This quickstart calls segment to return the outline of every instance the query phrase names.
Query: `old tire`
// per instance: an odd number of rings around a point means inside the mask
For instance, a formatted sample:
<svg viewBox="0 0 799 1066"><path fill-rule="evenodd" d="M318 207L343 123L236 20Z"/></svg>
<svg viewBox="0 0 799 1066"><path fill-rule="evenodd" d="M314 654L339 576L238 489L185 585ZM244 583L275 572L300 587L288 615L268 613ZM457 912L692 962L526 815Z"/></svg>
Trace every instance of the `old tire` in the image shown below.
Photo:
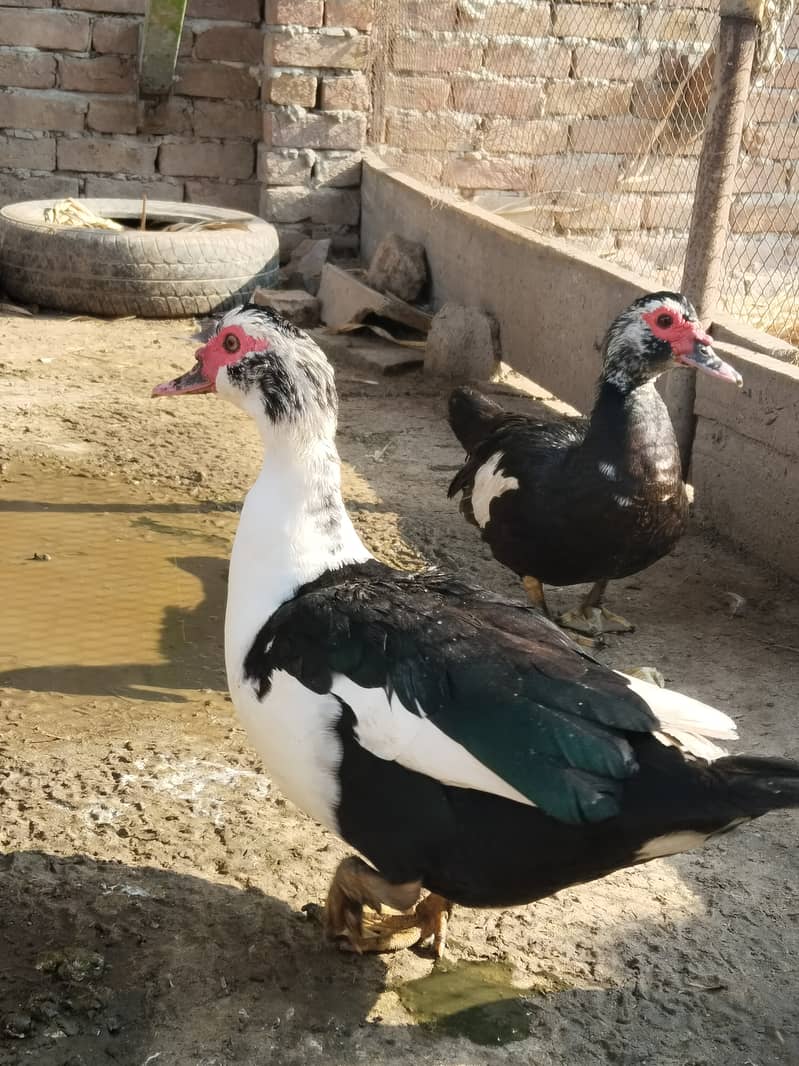
<svg viewBox="0 0 799 1066"><path fill-rule="evenodd" d="M226 309L245 299L255 287L274 285L278 269L278 237L273 225L244 212L201 205L155 201L146 204L148 224L166 225L172 222L226 221L240 223L242 227L183 231L131 228L121 232L84 228L59 227L44 221L44 210L54 205L54 199L9 204L0 209L0 284L12 299L67 311L110 316L173 317L208 314ZM83 203L99 214L137 227L142 201L130 199L86 199Z"/></svg>

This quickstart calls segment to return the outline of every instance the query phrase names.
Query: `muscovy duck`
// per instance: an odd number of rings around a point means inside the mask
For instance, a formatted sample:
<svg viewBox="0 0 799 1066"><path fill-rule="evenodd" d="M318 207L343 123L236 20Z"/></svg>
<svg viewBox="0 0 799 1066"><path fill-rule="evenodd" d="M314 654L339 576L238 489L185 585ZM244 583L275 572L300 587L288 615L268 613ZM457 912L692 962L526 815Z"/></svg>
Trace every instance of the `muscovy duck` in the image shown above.
<svg viewBox="0 0 799 1066"><path fill-rule="evenodd" d="M543 585L594 584L579 608L559 618L562 625L592 635L633 629L631 623L601 606L608 581L637 573L670 552L686 529L688 505L677 444L668 412L655 387L655 378L676 365L692 367L740 386L741 376L715 354L691 304L679 293L659 292L639 298L615 319L605 336L597 395L590 417L543 422L529 416L510 414L472 388L454 389L449 401L449 422L468 455L465 463L450 484L449 497L461 493L460 510L469 522L477 526L496 559L519 575L532 602L546 612Z"/></svg>
<svg viewBox="0 0 799 1066"><path fill-rule="evenodd" d="M225 633L226 666L233 703L268 772L286 797L362 853L339 864L326 901L326 933L355 952L396 948L431 936L440 955L451 905L506 906L529 902L629 865L684 850L773 809L799 806L799 763L761 757L726 757L714 740L735 737L735 725L727 716L688 697L627 677L600 664L529 603L517 603L437 572L403 573L375 560L359 538L343 505L335 441L337 399L331 366L313 340L266 309L248 305L227 313L187 374L153 389L155 396L216 392L252 415L265 445L262 469L244 504L231 558ZM378 913L387 904L401 914L364 916L364 906Z"/></svg>

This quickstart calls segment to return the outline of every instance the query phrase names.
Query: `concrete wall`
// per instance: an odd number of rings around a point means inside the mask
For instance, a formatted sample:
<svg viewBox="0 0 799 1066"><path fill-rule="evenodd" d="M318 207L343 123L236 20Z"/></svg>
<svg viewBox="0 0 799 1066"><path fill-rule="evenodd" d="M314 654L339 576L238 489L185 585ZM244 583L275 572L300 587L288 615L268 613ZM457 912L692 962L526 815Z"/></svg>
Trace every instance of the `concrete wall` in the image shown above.
<svg viewBox="0 0 799 1066"><path fill-rule="evenodd" d="M371 158L363 165L361 242L367 260L382 237L392 231L424 243L429 261L435 307L449 301L479 306L493 313L501 324L503 358L517 370L529 376L580 410L590 407L599 366L598 350L608 322L635 298L649 290L645 282L629 271L607 265L599 258L562 239L541 237L390 168Z"/></svg>
<svg viewBox="0 0 799 1066"><path fill-rule="evenodd" d="M610 319L637 296L652 289L647 280L615 267L565 241L540 237L430 188L373 160L366 161L363 178L362 245L367 257L386 233L395 231L425 244L432 276L434 307L448 301L477 305L494 313L500 321L504 361L584 412L591 406L599 364L597 348ZM697 432L691 468L698 517L768 562L799 578L799 367L724 340L718 349L742 374L745 386L739 391L704 375L697 375ZM749 331L725 315L723 337L748 344ZM754 338L765 344L770 339L761 334Z"/></svg>

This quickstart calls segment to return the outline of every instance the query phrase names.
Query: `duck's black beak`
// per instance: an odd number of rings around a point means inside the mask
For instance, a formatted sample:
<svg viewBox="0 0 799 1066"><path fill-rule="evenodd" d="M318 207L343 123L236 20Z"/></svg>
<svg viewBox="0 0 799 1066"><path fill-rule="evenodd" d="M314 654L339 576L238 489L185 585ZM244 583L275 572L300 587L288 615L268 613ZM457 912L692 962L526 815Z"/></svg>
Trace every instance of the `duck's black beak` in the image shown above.
<svg viewBox="0 0 799 1066"><path fill-rule="evenodd" d="M674 353L674 360L678 365L690 367L734 384L740 388L744 382L741 376L732 366L725 362L718 356L710 345L696 340L689 351Z"/></svg>

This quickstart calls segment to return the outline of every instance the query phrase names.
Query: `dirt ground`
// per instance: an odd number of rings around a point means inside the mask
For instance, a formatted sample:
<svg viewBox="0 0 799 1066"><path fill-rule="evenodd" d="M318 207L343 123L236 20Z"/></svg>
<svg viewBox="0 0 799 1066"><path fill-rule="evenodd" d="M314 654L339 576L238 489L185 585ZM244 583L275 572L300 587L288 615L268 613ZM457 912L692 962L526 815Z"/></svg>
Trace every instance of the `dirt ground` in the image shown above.
<svg viewBox="0 0 799 1066"><path fill-rule="evenodd" d="M259 464L255 433L244 417L212 397L153 402L150 386L191 365L187 323L106 322L49 317L3 319L0 355L0 597L0 1063L39 1066L227 1066L231 1064L535 1064L539 1066L770 1066L799 1063L799 910L795 815L775 814L696 855L655 862L529 907L497 912L455 911L447 968L437 971L423 953L358 959L328 949L303 904L320 901L343 847L279 796L262 773L224 694L221 637L227 555L240 502ZM719 539L694 529L673 556L613 590L612 604L640 626L601 653L613 665L657 664L672 684L727 711L741 723L742 749L799 756L796 722L799 673L799 605L796 586L741 556ZM442 417L445 394L418 373L380 382L337 349L346 500L365 541L388 562L411 567L422 559L460 569L494 588L515 589L444 494L461 454ZM557 607L575 600L575 589L551 597ZM734 613L728 592L745 600Z"/></svg>

